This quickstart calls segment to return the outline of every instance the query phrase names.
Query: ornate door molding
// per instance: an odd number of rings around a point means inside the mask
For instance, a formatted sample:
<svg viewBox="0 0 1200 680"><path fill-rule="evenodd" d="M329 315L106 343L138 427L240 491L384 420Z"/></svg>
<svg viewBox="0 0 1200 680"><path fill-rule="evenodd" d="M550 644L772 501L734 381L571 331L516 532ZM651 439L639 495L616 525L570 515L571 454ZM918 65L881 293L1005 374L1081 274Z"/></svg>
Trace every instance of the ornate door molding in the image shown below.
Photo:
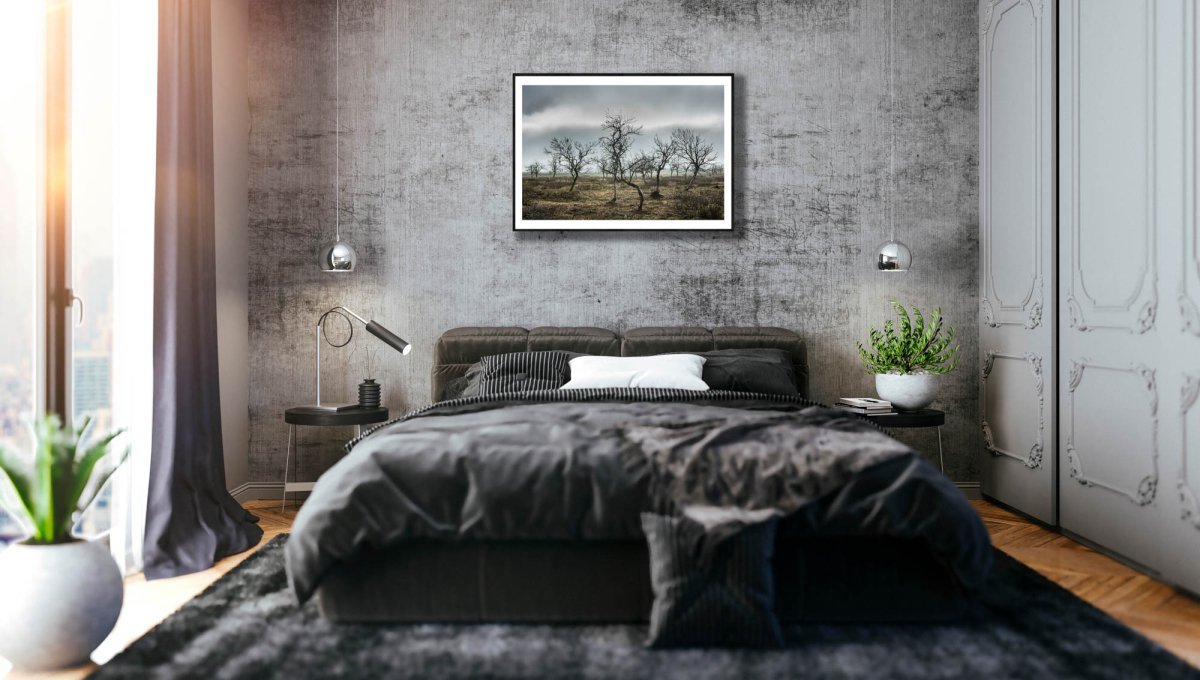
<svg viewBox="0 0 1200 680"><path fill-rule="evenodd" d="M1083 486L1101 488L1125 496L1137 505L1144 506L1154 501L1159 478L1158 467L1158 410L1159 404L1155 371L1140 363L1123 368L1092 363L1087 359L1072 362L1068 383L1067 408L1068 413L1066 451L1071 478ZM1075 448L1076 434L1075 396L1087 368L1128 373L1138 380L1149 408L1149 415L1151 427L1151 440L1149 444L1151 471L1140 479L1132 490L1116 481L1096 479L1085 474L1081 453Z"/></svg>
<svg viewBox="0 0 1200 680"><path fill-rule="evenodd" d="M996 80L994 76L996 38L1002 25L1016 25L1021 18L1028 20L1031 69L1024 81L1030 89L1029 98L1032 103L1030 153L1027 181L1030 201L1030 212L1023 225L1003 224L1003 229L1028 228L1029 260L1027 266L1019 270L1019 275L1028 279L1021 295L1007 299L997 289L995 272L1016 270L1016 262L996 263L993 233L995 224L993 173L985 173L981 178L981 244L985 256L981 261L984 289L981 294L980 311L983 323L993 328L1008 325L1020 326L1031 330L1041 325L1045 294L1043 269L1042 236L1046 228L1042 186L1046 178L1042 161L1049 136L1040 113L1048 104L1044 99L1040 75L1045 67L1040 38L1043 29L1043 10L1041 0L993 0L986 4L981 22L981 36L987 56L981 65L980 111L981 121L980 165L991 168L996 150L993 139L996 96L994 91Z"/></svg>
<svg viewBox="0 0 1200 680"><path fill-rule="evenodd" d="M988 351L981 370L981 377L983 384L983 394L986 395L987 383L997 359L1028 363L1032 373L1034 384L1034 390L1038 405L1038 426L1035 442L1025 456L997 447L992 430L987 418L986 401L984 406L981 426L986 449L994 456L1006 456L1022 463L1026 468L1037 469L1042 466L1045 444L1046 419L1044 385L1044 378L1042 370L1042 357L1028 351L1022 355L992 351Z"/></svg>
<svg viewBox="0 0 1200 680"><path fill-rule="evenodd" d="M1126 225L1130 229L1142 227L1142 252L1129 255L1131 264L1139 268L1135 284L1124 300L1100 302L1086 284L1088 276L1102 278L1107 272L1086 272L1081 257L1083 230L1081 223L1081 128L1080 8L1088 3L1076 1L1068 4L1073 15L1070 22L1069 43L1063 47L1070 50L1069 72L1063 75L1069 89L1068 102L1071 114L1070 125L1063 131L1065 139L1069 139L1070 153L1062 162L1070 164L1069 185L1065 187L1063 203L1070 216L1064 225L1068 230L1067 293L1066 305L1071 328L1085 332L1100 329L1123 330L1138 334L1149 332L1155 325L1158 307L1156 247L1155 121L1157 112L1155 87L1156 55L1156 25L1153 1L1144 3L1146 28L1144 53L1145 89L1140 98L1144 103L1145 174L1143 190L1142 224Z"/></svg>

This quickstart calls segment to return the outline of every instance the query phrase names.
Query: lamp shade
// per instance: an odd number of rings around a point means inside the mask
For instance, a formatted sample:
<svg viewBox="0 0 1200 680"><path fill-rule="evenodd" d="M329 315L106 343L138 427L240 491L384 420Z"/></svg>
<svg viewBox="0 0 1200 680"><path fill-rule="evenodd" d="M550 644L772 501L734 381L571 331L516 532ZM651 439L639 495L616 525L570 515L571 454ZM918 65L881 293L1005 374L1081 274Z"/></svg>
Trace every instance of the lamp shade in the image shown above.
<svg viewBox="0 0 1200 680"><path fill-rule="evenodd" d="M889 240L879 246L877 253L877 268L882 271L897 272L906 271L910 268L912 261L912 255L910 249L904 243L894 240Z"/></svg>
<svg viewBox="0 0 1200 680"><path fill-rule="evenodd" d="M357 257L353 248L347 242L336 240L323 248L320 255L319 263L322 270L328 272L352 272L356 265Z"/></svg>
<svg viewBox="0 0 1200 680"><path fill-rule="evenodd" d="M403 355L409 354L411 350L411 346L409 343L374 321L372 320L366 324L366 330L399 352Z"/></svg>

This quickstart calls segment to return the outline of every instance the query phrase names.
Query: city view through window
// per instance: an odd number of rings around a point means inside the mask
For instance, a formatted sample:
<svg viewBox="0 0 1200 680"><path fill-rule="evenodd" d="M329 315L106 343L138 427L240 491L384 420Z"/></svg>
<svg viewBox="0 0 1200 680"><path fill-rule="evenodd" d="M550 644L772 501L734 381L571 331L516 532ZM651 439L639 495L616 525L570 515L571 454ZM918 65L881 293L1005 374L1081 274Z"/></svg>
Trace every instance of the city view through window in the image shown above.
<svg viewBox="0 0 1200 680"><path fill-rule="evenodd" d="M0 239L10 251L0 272L0 309L4 310L4 322L0 324L0 444L17 451L28 451L30 445L27 424L34 411L37 354L35 329L37 324L35 285L38 273L38 130L38 103L42 92L37 68L0 69L0 89L11 95L0 109ZM29 28L34 25L35 3L11 7L14 21L0 25L0 61L11 64L28 63L41 45ZM23 531L4 509L16 501L8 481L0 481L0 542L18 537Z"/></svg>
<svg viewBox="0 0 1200 680"><path fill-rule="evenodd" d="M76 298L71 346L71 415L76 425L89 416L94 419L86 441L112 430L113 282L113 67L107 60L79 56L112 53L111 9L83 3L72 14L72 110L89 112L71 118L71 286ZM0 442L21 453L31 452L28 421L35 416L37 351L38 257L39 143L38 108L43 92L38 69L6 69L0 79L0 87L14 95L0 111L0 238L19 252L0 269L0 305L7 317L0 329ZM0 32L25 31L0 42L0 55L8 63L25 63L42 48L28 27L39 23L32 18L27 26ZM78 534L91 537L110 528L111 490L105 489L75 527ZM8 511L0 507L0 543L19 537L25 532ZM0 494L0 506L10 508L15 501L8 483Z"/></svg>

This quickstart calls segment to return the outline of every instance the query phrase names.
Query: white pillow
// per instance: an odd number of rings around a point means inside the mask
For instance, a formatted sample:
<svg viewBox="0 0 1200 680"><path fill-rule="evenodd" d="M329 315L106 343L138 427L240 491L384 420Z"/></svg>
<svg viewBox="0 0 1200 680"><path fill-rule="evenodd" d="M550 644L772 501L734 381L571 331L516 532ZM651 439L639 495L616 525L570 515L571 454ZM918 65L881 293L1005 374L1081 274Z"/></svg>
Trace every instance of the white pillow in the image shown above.
<svg viewBox="0 0 1200 680"><path fill-rule="evenodd" d="M651 388L669 388L700 391L706 391L710 387L701 379L705 358L688 354L672 354L642 357L583 356L570 360L570 381L559 389L611 388L616 387Z"/></svg>

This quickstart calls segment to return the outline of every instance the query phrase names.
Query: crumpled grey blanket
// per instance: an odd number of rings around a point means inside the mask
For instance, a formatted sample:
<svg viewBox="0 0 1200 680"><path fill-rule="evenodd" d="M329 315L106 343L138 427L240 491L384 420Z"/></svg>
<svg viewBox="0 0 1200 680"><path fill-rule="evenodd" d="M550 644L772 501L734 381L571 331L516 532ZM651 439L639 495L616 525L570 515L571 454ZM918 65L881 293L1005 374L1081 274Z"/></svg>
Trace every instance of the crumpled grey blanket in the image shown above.
<svg viewBox="0 0 1200 680"><path fill-rule="evenodd" d="M642 538L639 512L682 513L699 508L778 512L780 534L856 534L925 539L967 590L979 587L990 568L990 540L976 513L952 483L904 446L861 417L792 397L732 392L626 389L553 390L445 401L381 426L348 444L349 454L323 475L298 514L286 550L288 577L300 602L310 598L329 569L368 550L389 547L413 538L629 540Z"/></svg>

